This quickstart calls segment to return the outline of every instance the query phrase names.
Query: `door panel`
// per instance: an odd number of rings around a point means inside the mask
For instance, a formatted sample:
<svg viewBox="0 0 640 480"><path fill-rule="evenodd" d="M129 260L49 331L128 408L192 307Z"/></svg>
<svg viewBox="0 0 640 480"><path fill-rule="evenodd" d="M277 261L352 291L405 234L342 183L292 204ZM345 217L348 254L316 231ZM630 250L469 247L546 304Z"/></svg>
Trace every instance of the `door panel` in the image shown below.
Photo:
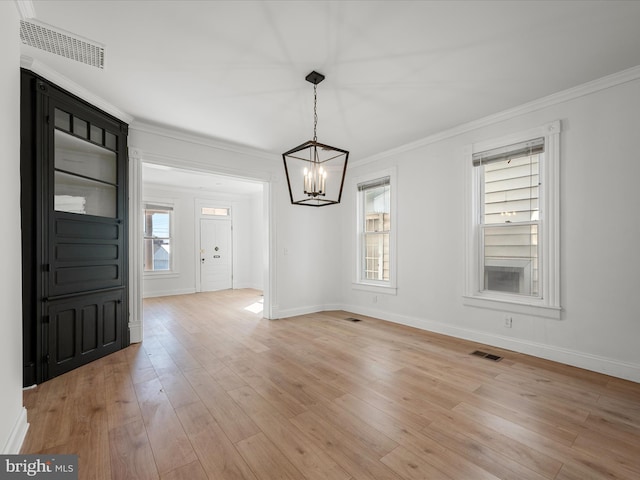
<svg viewBox="0 0 640 480"><path fill-rule="evenodd" d="M123 290L117 290L111 292L83 295L69 299L50 302L47 309L49 340L48 376L53 377L110 353L117 351L120 347L118 340L121 335Z"/></svg>
<svg viewBox="0 0 640 480"><path fill-rule="evenodd" d="M122 248L123 242L121 225L114 220L83 215L55 212L53 214L49 248L51 261L48 290L49 297L77 292L81 292L119 286L124 283L122 268Z"/></svg>
<svg viewBox="0 0 640 480"><path fill-rule="evenodd" d="M214 291L232 288L232 229L230 220L206 219L201 219L200 226L200 269L201 291Z"/></svg>

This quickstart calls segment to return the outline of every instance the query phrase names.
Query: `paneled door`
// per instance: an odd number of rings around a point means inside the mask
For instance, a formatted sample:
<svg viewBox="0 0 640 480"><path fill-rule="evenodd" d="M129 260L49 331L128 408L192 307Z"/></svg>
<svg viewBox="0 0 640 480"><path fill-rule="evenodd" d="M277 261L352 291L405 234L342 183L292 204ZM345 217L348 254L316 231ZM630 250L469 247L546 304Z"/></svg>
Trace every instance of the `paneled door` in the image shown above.
<svg viewBox="0 0 640 480"><path fill-rule="evenodd" d="M232 288L232 227L231 220L225 219L200 219L200 281L201 291L214 291L228 289Z"/></svg>

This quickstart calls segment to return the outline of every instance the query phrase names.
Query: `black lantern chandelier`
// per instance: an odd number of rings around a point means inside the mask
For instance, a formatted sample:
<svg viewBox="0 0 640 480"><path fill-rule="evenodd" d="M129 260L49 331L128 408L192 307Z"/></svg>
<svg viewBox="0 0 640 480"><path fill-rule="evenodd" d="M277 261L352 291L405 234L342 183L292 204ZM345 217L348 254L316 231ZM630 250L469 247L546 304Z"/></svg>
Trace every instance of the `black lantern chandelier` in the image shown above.
<svg viewBox="0 0 640 480"><path fill-rule="evenodd" d="M292 204L312 206L317 207L340 203L349 153L345 150L317 142L317 85L326 78L323 75L314 71L304 78L314 85L314 120L313 139L302 144L282 154L289 191Z"/></svg>

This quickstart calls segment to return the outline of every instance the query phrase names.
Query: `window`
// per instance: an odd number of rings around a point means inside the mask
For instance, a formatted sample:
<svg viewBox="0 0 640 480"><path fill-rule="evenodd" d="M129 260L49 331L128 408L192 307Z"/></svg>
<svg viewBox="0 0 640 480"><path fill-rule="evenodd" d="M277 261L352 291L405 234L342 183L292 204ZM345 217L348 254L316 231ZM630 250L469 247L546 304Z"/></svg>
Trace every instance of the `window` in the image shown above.
<svg viewBox="0 0 640 480"><path fill-rule="evenodd" d="M559 121L546 126L510 138L473 145L471 153L472 215L467 258L468 268L467 297L477 301L501 302L493 307L505 309L505 304L533 307L517 311L553 317L559 315L558 225L558 151Z"/></svg>
<svg viewBox="0 0 640 480"><path fill-rule="evenodd" d="M201 207L201 214L205 216L229 216L230 214L230 208L226 207Z"/></svg>
<svg viewBox="0 0 640 480"><path fill-rule="evenodd" d="M394 204L391 174L364 180L357 184L358 201L357 228L358 235L357 253L358 257L356 283L374 288L395 288L394 246L395 242L394 233Z"/></svg>
<svg viewBox="0 0 640 480"><path fill-rule="evenodd" d="M540 224L539 197L539 172L540 160L544 153L544 137L500 149L473 154L473 164L480 178L480 219L479 223L481 247L481 290L507 292L536 297L540 297L539 280L539 250L538 233Z"/></svg>
<svg viewBox="0 0 640 480"><path fill-rule="evenodd" d="M171 237L172 227L172 216L173 208L169 206L149 205L145 205L144 216L144 272L172 271L172 258L171 251L172 241Z"/></svg>

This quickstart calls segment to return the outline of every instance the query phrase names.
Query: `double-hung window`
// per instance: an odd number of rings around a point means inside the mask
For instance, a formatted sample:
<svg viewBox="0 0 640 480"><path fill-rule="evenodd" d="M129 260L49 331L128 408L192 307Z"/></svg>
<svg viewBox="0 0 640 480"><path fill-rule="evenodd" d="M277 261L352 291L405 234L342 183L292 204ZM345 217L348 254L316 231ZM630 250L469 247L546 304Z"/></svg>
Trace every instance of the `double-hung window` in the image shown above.
<svg viewBox="0 0 640 480"><path fill-rule="evenodd" d="M155 205L146 204L144 211L144 251L143 255L145 272L168 272L172 270L172 221L173 207L169 206Z"/></svg>
<svg viewBox="0 0 640 480"><path fill-rule="evenodd" d="M481 274L480 287L482 291L508 292L536 298L540 297L539 261L540 257L538 233L540 229L540 210L539 195L540 189L539 172L540 162L544 153L544 137L480 153L473 154L473 166L479 170L480 184L480 218L479 225Z"/></svg>
<svg viewBox="0 0 640 480"><path fill-rule="evenodd" d="M357 263L356 284L371 289L381 288L386 293L394 293L395 285L395 257L394 250L395 240L393 180L391 174L365 179L357 183Z"/></svg>
<svg viewBox="0 0 640 480"><path fill-rule="evenodd" d="M558 185L559 121L546 126L503 139L473 145L470 153L472 194L471 233L468 237L467 274L467 298L476 301L476 305L492 301L494 307L537 315L555 317L559 316L558 207Z"/></svg>

